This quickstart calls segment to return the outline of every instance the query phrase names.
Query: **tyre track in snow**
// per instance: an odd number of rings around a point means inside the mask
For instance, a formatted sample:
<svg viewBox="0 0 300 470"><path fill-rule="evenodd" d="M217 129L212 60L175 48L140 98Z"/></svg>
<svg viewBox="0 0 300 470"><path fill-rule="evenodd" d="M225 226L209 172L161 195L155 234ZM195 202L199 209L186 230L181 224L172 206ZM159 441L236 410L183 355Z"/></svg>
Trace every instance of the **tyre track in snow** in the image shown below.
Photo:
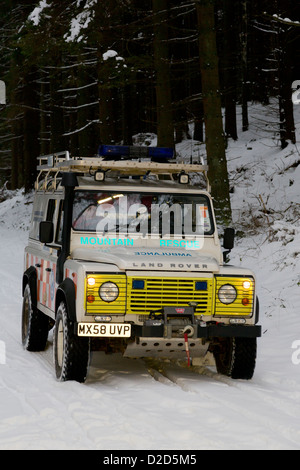
<svg viewBox="0 0 300 470"><path fill-rule="evenodd" d="M144 364L149 374L159 383L165 386L174 387L186 394L199 395L200 398L208 398L207 391L202 389L204 378L234 390L241 395L250 393L259 402L264 402L268 411L268 417L255 411L255 406L248 409L240 405L241 399L231 400L217 396L213 397L214 402L222 407L232 411L235 416L240 416L241 419L254 421L265 429L267 433L274 432L282 436L292 447L300 443L300 431L294 424L287 427L278 420L281 413L293 418L297 404L293 401L283 402L278 396L270 395L266 389L259 390L257 386L250 381L237 381L221 375L206 367L186 367L157 360L145 360ZM36 374L37 370L34 364L40 364L38 369L46 380L56 381L54 372L53 357L52 330L49 334L49 338L46 350L42 352L32 353L23 350L21 343L20 321L16 322L16 315L10 318L6 317L2 322L8 342L8 358L18 369L28 370L32 368L35 375L34 383L36 384ZM37 410L31 398L28 402L26 395L22 396L21 390L13 390L11 383L3 381L2 386L11 391L26 412L30 414L30 409L37 420L42 410ZM49 417L54 417L50 414L61 403L56 395L43 391L48 400ZM73 413L76 407L70 413L69 418L76 429L80 428L77 413ZM92 386L101 391L102 381L95 380Z"/></svg>
<svg viewBox="0 0 300 470"><path fill-rule="evenodd" d="M0 268L0 274L3 280L0 290L1 296L1 333L0 340L5 340L8 366L14 368L15 372L0 374L0 390L11 393L24 411L24 415L18 424L13 413L8 422L16 425L14 435L11 442L28 442L34 438L39 442L38 433L33 433L34 424L46 431L46 436L52 438L51 432L54 427L58 437L52 442L57 443L60 433L62 440L66 429L74 431L81 437L81 425L85 424L83 440L87 448L98 442L93 436L93 431L98 429L96 421L91 421L93 415L83 396L87 391L90 396L101 394L105 396L111 382L119 383L118 373L107 370L110 378L103 393L103 380L93 380L86 386L78 387L74 384L56 384L52 357L53 349L50 336L46 351L39 353L30 353L23 350L21 342L21 300L15 298L16 289L19 296L21 287L22 267L15 261L22 258L21 249L18 245L16 252L12 250L3 251L4 262ZM190 395L199 396L199 401L210 400L218 409L227 410L232 414L232 422L245 421L253 429L259 428L261 434L265 434L269 437L268 446L276 448L283 442L284 447L300 448L300 432L296 422L300 420L298 409L297 393L294 399L286 399L282 390L268 387L267 381L262 378L258 381L236 381L221 375L206 367L181 367L156 361L144 362L146 372L158 383L166 387L172 387L182 393L182 401L186 401ZM149 387L149 377L146 385L144 377L140 379L140 373L135 373L135 368L127 360L122 367L129 367L132 381L139 379L143 385ZM122 391L126 394L131 388L133 384L125 382ZM6 422L0 428L0 434L6 438ZM68 411L64 413L63 403L68 395ZM298 383L289 384L289 390L298 388ZM160 390L154 386L153 391L155 396L160 394ZM36 405L34 401L35 396L39 397ZM15 236L15 246L19 242ZM68 392L72 392L70 402ZM120 414L124 410L120 407ZM67 416L68 422L64 423ZM58 410L62 412L60 417Z"/></svg>
<svg viewBox="0 0 300 470"><path fill-rule="evenodd" d="M260 401L263 401L267 404L271 404L277 411L282 412L291 417L295 417L295 411L296 401L289 403L285 402L283 407L283 401L273 395L271 401L266 389L256 387L251 384L254 382L250 381L234 380L230 378L217 373L205 367L196 367L192 369L195 373L200 375L210 377L231 387L234 387L239 390L243 393L249 393L250 390L253 397L254 394ZM298 386L296 382L292 384L297 388ZM255 381L255 375L254 378Z"/></svg>
<svg viewBox="0 0 300 470"><path fill-rule="evenodd" d="M256 385L249 381L234 380L218 373L207 367L189 367L157 360L150 360L144 360L145 366L149 374L153 377L155 381L165 386L171 387L175 387L180 390L185 394L197 394L202 398L207 396L207 392L202 390L203 382L201 379L209 379L214 382L222 384L225 388L231 388L236 391L239 395L243 394L247 395L251 394L253 401L264 402L268 411L268 417L255 411L255 407L247 408L240 405L241 400L229 400L215 395L212 399L222 407L232 411L236 415L240 416L242 419L254 421L269 432L275 432L281 435L292 445L299 445L300 437L300 432L298 428L292 425L288 427L279 423L278 418L279 414L284 414L293 417L295 413L296 402L283 402L277 396L271 395L264 389L259 390ZM27 357L23 359L25 367L29 360L37 361L53 378L55 382L53 359L53 348L50 336L46 351L39 353L31 353L25 352ZM92 386L100 391L103 381L95 379ZM55 395L51 395L50 402L53 407L57 401ZM77 418L70 416L71 420L78 426ZM114 377L114 371L109 372Z"/></svg>
<svg viewBox="0 0 300 470"><path fill-rule="evenodd" d="M20 339L14 333L10 333L8 338L9 344L6 368L0 376L0 396L10 409L6 412L0 409L0 449L57 449L72 448L72 444L68 443L65 436L71 434L74 440L74 449L91 449L92 440L82 430L81 422L77 420L72 411L72 405L82 401L82 397L78 392L77 383L60 383L56 382L53 360L53 350L51 338L44 352L31 352L24 350Z"/></svg>
<svg viewBox="0 0 300 470"><path fill-rule="evenodd" d="M212 398L222 406L243 417L247 420L255 421L256 423L270 431L277 433L289 442L292 448L296 447L299 448L300 436L300 430L296 423L287 425L283 424L287 418L295 419L295 412L298 408L297 401L287 402L280 399L271 392L271 396L266 389L260 389L251 381L235 380L220 374L205 366L199 367L194 367L180 366L176 364L147 360L145 363L149 374L158 382L167 386L176 386L184 392L189 393L203 395L201 378L208 378L234 390L239 394L250 395L253 402L260 403L259 409L261 409L261 402L265 403L265 413L255 411L255 407L248 408L240 405L241 400L230 400L216 396ZM283 414L283 420L281 425L279 418ZM194 380L198 375L199 381Z"/></svg>
<svg viewBox="0 0 300 470"><path fill-rule="evenodd" d="M53 359L53 330L50 330L46 349L40 352L30 352L23 349L21 334L22 296L12 298L11 292L15 293L15 286L21 291L21 281L14 274L9 272L4 268L0 266L0 275L4 281L1 287L1 314L0 318L1 330L0 338L5 344L5 364L1 365L0 386L0 396L15 410L10 419L4 409L0 415L0 435L1 449L5 442L8 448L12 448L20 442L28 442L29 448L31 439L38 441L39 437L31 433L32 423L43 423L44 429L51 429L51 421L63 427L64 420L57 411L62 407L63 392L60 388L60 384L56 382ZM16 422L19 422L20 429L24 428L26 430L14 433L14 437L7 437L6 429L13 429ZM69 426L81 434L80 425L69 415ZM2 422L2 418L7 416L8 420ZM34 396L38 397L36 402Z"/></svg>

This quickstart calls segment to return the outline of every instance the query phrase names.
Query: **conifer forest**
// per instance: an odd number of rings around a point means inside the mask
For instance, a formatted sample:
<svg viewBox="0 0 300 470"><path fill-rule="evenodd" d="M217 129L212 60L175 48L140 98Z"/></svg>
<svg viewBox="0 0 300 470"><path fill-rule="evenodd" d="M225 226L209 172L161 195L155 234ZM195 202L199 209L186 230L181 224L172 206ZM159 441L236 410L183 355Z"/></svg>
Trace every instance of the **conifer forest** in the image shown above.
<svg viewBox="0 0 300 470"><path fill-rule="evenodd" d="M228 206L229 190L226 162L226 150L228 139L239 140L239 133L249 128L248 109L249 103L256 102L267 105L272 103L277 120L278 146L285 149L289 142L295 143L295 127L292 98L300 85L300 3L293 0L137 0L53 0L29 1L0 0L0 79L6 83L6 104L0 104L0 178L2 183L8 179L11 189L24 187L27 192L32 188L36 173L36 157L69 149L71 155L90 156L96 154L99 145L109 143L132 145L142 141L144 145L153 135L157 136L157 145L172 147L186 139L205 143L206 154L213 194L221 205L225 219ZM242 114L242 129L237 129L237 108Z"/></svg>

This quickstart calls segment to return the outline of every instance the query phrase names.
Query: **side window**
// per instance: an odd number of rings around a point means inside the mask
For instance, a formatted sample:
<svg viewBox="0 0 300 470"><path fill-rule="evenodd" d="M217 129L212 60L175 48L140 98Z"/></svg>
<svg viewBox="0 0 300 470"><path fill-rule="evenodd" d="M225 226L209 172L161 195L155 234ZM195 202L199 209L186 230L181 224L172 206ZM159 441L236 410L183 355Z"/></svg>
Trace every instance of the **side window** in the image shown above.
<svg viewBox="0 0 300 470"><path fill-rule="evenodd" d="M57 220L57 226L56 233L55 242L60 245L62 244L62 237L63 219L63 200L61 200L59 204L59 208Z"/></svg>
<svg viewBox="0 0 300 470"><path fill-rule="evenodd" d="M47 213L46 220L47 221L53 221L54 211L55 213L56 200L54 199L50 199L48 203Z"/></svg>
<svg viewBox="0 0 300 470"><path fill-rule="evenodd" d="M37 194L34 199L31 223L29 234L29 238L36 240L38 240L39 234L39 226L40 222L44 220L44 207L40 200L40 199Z"/></svg>

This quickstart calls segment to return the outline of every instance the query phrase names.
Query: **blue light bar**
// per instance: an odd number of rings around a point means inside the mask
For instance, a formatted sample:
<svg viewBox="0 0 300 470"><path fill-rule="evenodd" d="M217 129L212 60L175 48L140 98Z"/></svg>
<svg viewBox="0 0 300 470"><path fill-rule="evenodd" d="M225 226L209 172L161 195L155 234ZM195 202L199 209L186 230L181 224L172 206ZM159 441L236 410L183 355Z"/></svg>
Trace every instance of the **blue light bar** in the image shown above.
<svg viewBox="0 0 300 470"><path fill-rule="evenodd" d="M162 147L163 148L157 147L148 147L149 156L153 158L164 158L169 159L173 158L174 154L174 152L172 148Z"/></svg>
<svg viewBox="0 0 300 470"><path fill-rule="evenodd" d="M131 158L150 158L154 161L162 161L173 158L174 152L172 148L158 147L132 146L106 145L100 145L98 151L98 155L104 157L112 159L117 159L122 157Z"/></svg>
<svg viewBox="0 0 300 470"><path fill-rule="evenodd" d="M107 145L100 145L98 151L99 156L105 156L103 157L112 156L117 157L124 156L128 156L130 147L128 146Z"/></svg>

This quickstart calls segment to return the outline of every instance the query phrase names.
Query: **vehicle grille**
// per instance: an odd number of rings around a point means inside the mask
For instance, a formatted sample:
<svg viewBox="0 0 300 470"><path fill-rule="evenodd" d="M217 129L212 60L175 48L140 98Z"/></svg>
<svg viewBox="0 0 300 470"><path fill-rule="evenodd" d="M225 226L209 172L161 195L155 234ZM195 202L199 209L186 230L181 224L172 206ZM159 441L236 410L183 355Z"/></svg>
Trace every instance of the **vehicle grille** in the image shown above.
<svg viewBox="0 0 300 470"><path fill-rule="evenodd" d="M224 316L230 316L234 315L239 316L251 315L253 311L254 307L254 293L255 285L253 277L228 277L216 276L216 294L223 285L228 284L234 286L237 292L237 299L232 303L226 305L219 301L218 295L216 295L215 310L215 315ZM250 281L250 289L243 289L243 281ZM243 300L247 300L247 304L243 305Z"/></svg>
<svg viewBox="0 0 300 470"><path fill-rule="evenodd" d="M88 273L86 281L90 277L93 277L95 279L95 283L93 286L89 286L86 282L86 295L85 302L86 314L90 315L105 314L125 314L126 300L126 275L100 274ZM105 282L113 282L118 286L119 290L119 295L117 299L113 302L109 303L102 300L99 296L99 287ZM88 302L89 295L94 298L93 302Z"/></svg>
<svg viewBox="0 0 300 470"><path fill-rule="evenodd" d="M128 279L128 283L127 288L128 296L127 313L133 313L148 314L152 311L169 306L188 306L189 302L198 302L195 312L197 314L210 315L212 310L212 291L213 279L185 278L161 278L133 277ZM133 280L144 281L144 288L133 288ZM197 285L198 291L196 288L196 283L201 283Z"/></svg>

